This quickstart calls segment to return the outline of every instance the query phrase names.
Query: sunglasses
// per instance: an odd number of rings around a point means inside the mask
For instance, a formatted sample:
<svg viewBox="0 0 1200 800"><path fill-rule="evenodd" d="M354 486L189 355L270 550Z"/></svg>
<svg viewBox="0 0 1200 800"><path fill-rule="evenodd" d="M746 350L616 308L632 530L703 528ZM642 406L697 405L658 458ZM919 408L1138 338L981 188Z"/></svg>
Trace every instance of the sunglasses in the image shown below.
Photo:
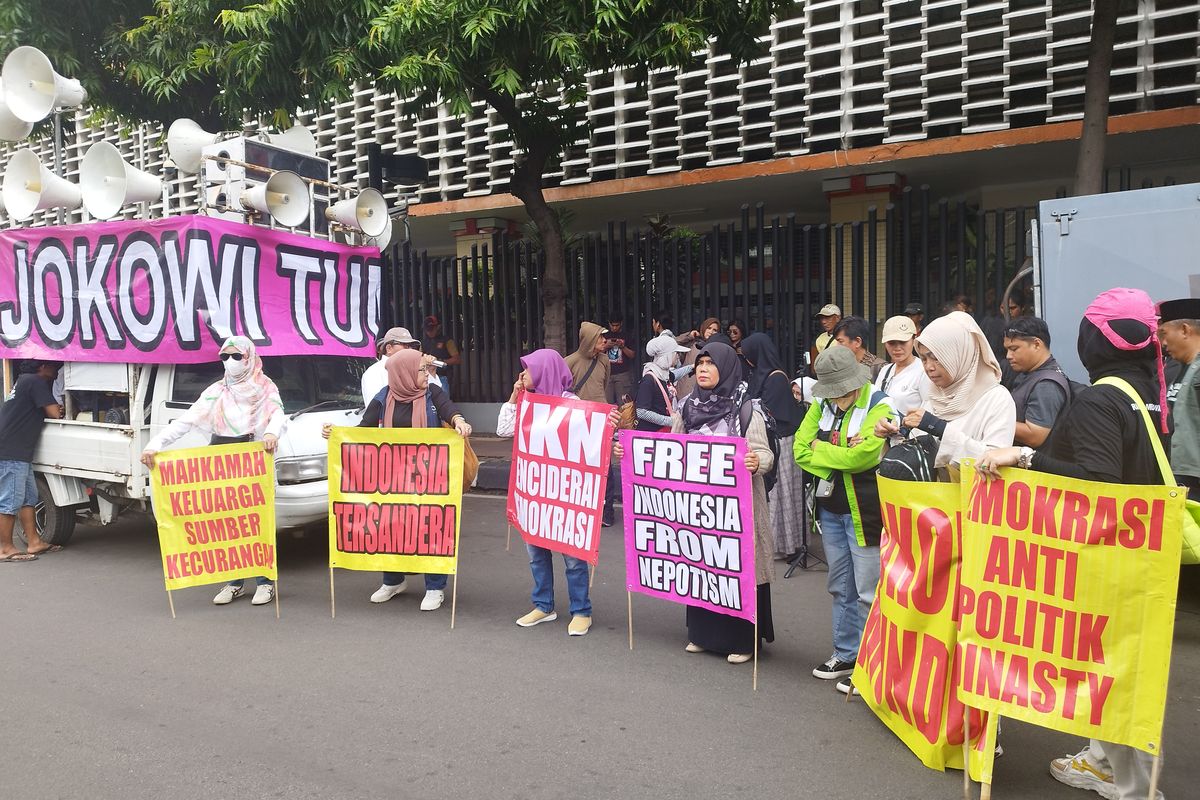
<svg viewBox="0 0 1200 800"><path fill-rule="evenodd" d="M244 357L242 353L220 353L220 360L223 362L232 359L235 361L241 361Z"/></svg>

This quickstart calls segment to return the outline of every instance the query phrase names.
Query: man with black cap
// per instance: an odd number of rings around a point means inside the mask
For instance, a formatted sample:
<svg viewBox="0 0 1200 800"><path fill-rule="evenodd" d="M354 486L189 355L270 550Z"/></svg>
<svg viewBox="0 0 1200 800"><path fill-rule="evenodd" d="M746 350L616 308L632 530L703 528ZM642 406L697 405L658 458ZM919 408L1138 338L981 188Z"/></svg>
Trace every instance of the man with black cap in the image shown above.
<svg viewBox="0 0 1200 800"><path fill-rule="evenodd" d="M63 549L60 545L45 542L40 538L36 528L35 511L39 499L31 462L42 433L45 419L62 419L63 410L53 397L51 387L62 364L54 361L32 361L25 364L27 372L18 378L10 398L4 403L0 419L0 563L15 563L36 560L38 554ZM19 515L27 543L27 552L23 553L16 548L13 541L14 525Z"/></svg>
<svg viewBox="0 0 1200 800"><path fill-rule="evenodd" d="M1187 298L1162 302L1158 308L1160 319L1159 335L1166 351L1176 363L1168 376L1168 401L1174 426L1171 448L1170 461L1178 483L1188 488L1189 497L1200 500L1200 298Z"/></svg>
<svg viewBox="0 0 1200 800"><path fill-rule="evenodd" d="M922 304L914 301L907 304L903 312L903 316L907 316L913 323L916 330L916 334L919 335L922 329L925 312Z"/></svg>

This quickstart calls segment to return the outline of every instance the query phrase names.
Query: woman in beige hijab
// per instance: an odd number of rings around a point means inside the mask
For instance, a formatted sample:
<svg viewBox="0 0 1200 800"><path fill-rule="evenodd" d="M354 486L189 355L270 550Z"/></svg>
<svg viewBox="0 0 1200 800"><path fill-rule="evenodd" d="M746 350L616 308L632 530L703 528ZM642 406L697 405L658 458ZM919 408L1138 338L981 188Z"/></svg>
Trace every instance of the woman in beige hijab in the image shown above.
<svg viewBox="0 0 1200 800"><path fill-rule="evenodd" d="M956 466L963 458L980 458L988 449L1011 446L1015 432L1016 412L1011 395L1000 383L1001 370L981 329L970 315L958 310L939 318L928 325L917 339L917 353L932 385L928 400L905 416L900 426L886 419L876 426L876 435L886 436L907 430L936 436L940 441L935 467Z"/></svg>

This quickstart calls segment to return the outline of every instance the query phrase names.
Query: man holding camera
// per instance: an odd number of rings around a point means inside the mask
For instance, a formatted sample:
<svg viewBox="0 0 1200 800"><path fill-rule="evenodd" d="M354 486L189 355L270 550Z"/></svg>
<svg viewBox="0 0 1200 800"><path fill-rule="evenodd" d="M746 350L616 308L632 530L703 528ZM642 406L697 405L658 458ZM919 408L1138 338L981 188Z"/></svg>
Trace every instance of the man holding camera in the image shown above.
<svg viewBox="0 0 1200 800"><path fill-rule="evenodd" d="M814 362L817 381L811 393L819 400L811 405L795 435L794 456L800 466L819 480L816 491L818 516L828 568L828 590L833 599L832 620L834 651L830 658L813 669L813 677L839 681L836 688L844 694L856 691L850 682L868 612L873 601L880 572L880 539L883 526L875 474L883 455L884 440L874 434L876 421L897 416L886 393L874 390L869 371L848 347L836 344L828 347Z"/></svg>

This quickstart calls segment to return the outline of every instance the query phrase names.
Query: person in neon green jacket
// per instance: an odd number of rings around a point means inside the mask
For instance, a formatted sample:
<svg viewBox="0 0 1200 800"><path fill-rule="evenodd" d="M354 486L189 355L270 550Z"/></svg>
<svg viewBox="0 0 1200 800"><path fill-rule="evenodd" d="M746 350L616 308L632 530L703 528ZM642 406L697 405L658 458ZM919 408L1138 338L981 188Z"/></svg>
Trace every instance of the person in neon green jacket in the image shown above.
<svg viewBox="0 0 1200 800"><path fill-rule="evenodd" d="M854 691L849 679L854 668L863 629L879 581L882 522L875 473L883 454L885 441L874 433L878 420L897 417L889 396L873 389L869 369L857 361L850 350L835 344L822 353L813 365L818 379L812 394L820 400L810 407L795 436L794 456L799 467L818 478L817 510L828 567L828 590L833 598L832 621L834 652L830 658L812 670L815 677L839 681L837 688L844 693Z"/></svg>

